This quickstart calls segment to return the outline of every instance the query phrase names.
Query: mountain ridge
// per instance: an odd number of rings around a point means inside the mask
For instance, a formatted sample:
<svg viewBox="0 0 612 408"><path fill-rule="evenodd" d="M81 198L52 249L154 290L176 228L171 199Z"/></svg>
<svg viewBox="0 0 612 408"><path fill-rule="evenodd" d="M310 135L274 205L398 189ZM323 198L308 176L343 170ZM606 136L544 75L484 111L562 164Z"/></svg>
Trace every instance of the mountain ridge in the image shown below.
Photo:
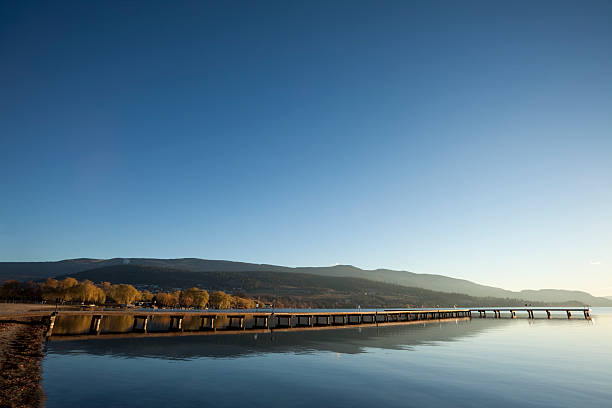
<svg viewBox="0 0 612 408"><path fill-rule="evenodd" d="M586 292L555 289L525 290L517 292L480 284L464 279L432 274L421 274L408 271L399 271L381 268L370 270L363 269L350 265L340 265L317 267L293 267L222 260L208 260L197 258L158 259L154 258L113 258L107 259L85 258L77 258L58 261L40 262L0 262L0 279L36 280L85 271L90 269L109 266L128 264L157 267L203 273L212 272L268 272L301 273L325 276L359 278L424 289L449 293L461 293L478 297L514 298L542 302L553 302L576 301L595 306L612 306L612 299L593 296Z"/></svg>
<svg viewBox="0 0 612 408"><path fill-rule="evenodd" d="M535 306L545 306L540 302L527 302L522 299L517 299L486 297L475 297L464 294L441 292L352 277L338 277L308 274L263 271L245 272L194 272L158 267L129 264L102 267L56 277L60 279L71 277L81 281L86 279L98 283L106 281L113 283L129 283L142 290L171 292L196 286L211 292L219 290L239 293L271 303L290 305L294 307L318 307L329 308L362 306L367 307L412 307L416 306L437 307L452 307L458 305L465 307L498 306L522 306L529 303ZM569 302L553 306L584 306L579 302Z"/></svg>

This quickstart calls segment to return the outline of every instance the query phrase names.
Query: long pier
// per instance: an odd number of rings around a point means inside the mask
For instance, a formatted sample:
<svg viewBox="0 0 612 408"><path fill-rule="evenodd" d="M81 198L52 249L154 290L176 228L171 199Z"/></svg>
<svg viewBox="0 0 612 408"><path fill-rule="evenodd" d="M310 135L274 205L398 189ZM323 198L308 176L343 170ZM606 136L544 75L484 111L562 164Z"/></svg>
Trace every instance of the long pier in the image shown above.
<svg viewBox="0 0 612 408"><path fill-rule="evenodd" d="M103 330L103 322L115 318L131 318L129 331L122 331L121 334L132 333L167 333L249 331L268 331L301 328L301 329L367 325L376 325L462 318L471 318L470 309L452 309L376 310L335 311L331 310L321 311L254 311L250 310L240 311L214 311L158 310L138 309L126 310L78 311L40 312L13 313L9 316L0 315L0 320L10 318L39 318L48 325L47 337L63 336L67 333L56 333L58 323L63 322L65 318L88 318L88 331L73 334L84 335L97 335L120 334L116 331ZM151 329L152 322L157 322L157 328ZM164 327L159 327L160 321L164 321Z"/></svg>
<svg viewBox="0 0 612 408"><path fill-rule="evenodd" d="M29 317L42 320L47 326L46 338L84 336L140 334L211 334L216 332L235 333L246 331L263 332L275 330L336 328L352 326L365 326L395 324L404 324L438 320L465 318L469 320L476 311L481 318L486 318L488 313L496 318L501 318L503 313L511 318L517 318L517 312L526 313L528 318L535 319L535 312L545 312L548 319L552 318L552 312L562 312L572 319L572 313L582 312L585 319L590 319L590 308L576 308L526 307L524 308L474 308L422 309L394 309L339 311L328 310L298 311L268 311L240 310L224 311L154 310L146 309L40 312L13 313L9 315L0 315L0 320ZM68 333L64 330L57 331L57 324L68 326L70 318L80 318L81 323L89 324L84 330ZM122 330L113 330L112 320L122 319ZM126 317L130 325L125 327ZM108 320L106 327L103 323Z"/></svg>
<svg viewBox="0 0 612 408"><path fill-rule="evenodd" d="M493 315L494 318L502 318L502 312L509 314L509 317L513 319L517 317L517 312L527 313L527 317L530 319L535 319L535 312L545 312L548 319L552 319L552 312L564 313L568 319L572 319L572 313L579 313L583 314L585 319L590 319L590 308L586 307L577 308L541 307L521 307L517 308L509 307L504 308L485 308L469 309L473 312L478 312L480 318L487 318L487 312Z"/></svg>

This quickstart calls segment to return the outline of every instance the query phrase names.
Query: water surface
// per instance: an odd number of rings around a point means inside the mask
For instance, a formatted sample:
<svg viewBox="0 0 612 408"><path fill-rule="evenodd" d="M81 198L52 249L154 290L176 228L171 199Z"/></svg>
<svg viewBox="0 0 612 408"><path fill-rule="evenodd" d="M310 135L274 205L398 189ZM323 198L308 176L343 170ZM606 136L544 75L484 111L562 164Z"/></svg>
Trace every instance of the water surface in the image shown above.
<svg viewBox="0 0 612 408"><path fill-rule="evenodd" d="M49 407L149 407L176 406L191 407L213 405L217 407L252 406L278 407L295 406L338 407L469 407L486 406L507 407L609 407L612 400L612 309L593 309L593 320L587 321L580 316L573 319L478 319L389 326L229 335L53 341L47 344L47 354L43 362L43 382Z"/></svg>

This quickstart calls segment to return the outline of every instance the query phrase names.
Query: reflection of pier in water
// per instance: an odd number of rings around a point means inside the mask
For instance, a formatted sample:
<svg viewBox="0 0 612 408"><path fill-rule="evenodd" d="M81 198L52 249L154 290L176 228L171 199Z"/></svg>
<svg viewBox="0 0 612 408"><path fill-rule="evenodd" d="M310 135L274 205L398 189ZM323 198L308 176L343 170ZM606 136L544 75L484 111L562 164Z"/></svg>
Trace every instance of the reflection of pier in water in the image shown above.
<svg viewBox="0 0 612 408"><path fill-rule="evenodd" d="M190 334L199 335L227 333L233 334L247 331L261 333L272 331L295 330L315 330L356 326L362 327L401 324L412 324L436 320L468 318L472 315L469 309L420 309L416 310L350 311L263 312L246 311L242 313L237 312L159 311L136 310L130 311L70 312L55 313L44 317L49 326L47 337L53 340L65 337L110 336L132 337L185 335Z"/></svg>
<svg viewBox="0 0 612 408"><path fill-rule="evenodd" d="M362 353L369 349L410 349L415 346L455 341L474 336L503 324L510 324L508 320L472 321L468 318L459 318L398 324L397 323L363 326L335 327L308 329L297 328L263 331L248 331L218 332L232 335L211 335L189 332L169 334L125 334L94 336L63 336L53 337L51 342L47 343L48 352L56 354L83 353L98 355L111 355L126 358L148 357L170 359L190 359L203 357L222 358L231 358L264 353L290 353L305 354L321 351L346 354L355 354Z"/></svg>
<svg viewBox="0 0 612 408"><path fill-rule="evenodd" d="M516 311L524 311L530 319L535 319L535 312L545 311L548 319L552 318L552 312L562 312L571 318L571 312L583 312L585 319L590 319L590 308L537 308L527 307L522 308L435 309L377 310L341 310L259 311L203 311L153 310L143 309L88 311L34 312L22 317L39 318L48 325L46 337L53 340L64 337L111 336L129 336L136 337L156 335L165 336L195 334L199 335L227 333L233 334L245 331L263 333L284 330L311 330L349 327L354 326L364 327L394 324L416 324L426 321L450 319L471 318L473 312L478 312L481 318L486 317L488 310L497 318L502 317L502 312L509 313L510 318L516 318Z"/></svg>
<svg viewBox="0 0 612 408"><path fill-rule="evenodd" d="M552 312L563 311L571 320L572 312L583 312L585 319L590 320L590 308L537 308L527 307L521 308L434 309L342 310L256 311L195 311L132 309L128 310L73 311L50 312L29 312L18 316L39 319L47 325L46 337L53 340L64 337L111 336L130 336L135 337L156 335L163 336L195 334L199 335L227 333L233 334L245 331L263 333L282 330L311 330L349 327L354 326L364 327L394 324L412 324L435 320L471 318L473 312L478 312L481 318L485 318L488 311L493 313L496 318L502 318L502 312L509 313L511 318L516 318L516 311L525 311L530 320L535 318L535 312L545 311L548 319L552 318Z"/></svg>
<svg viewBox="0 0 612 408"><path fill-rule="evenodd" d="M570 323L566 320L526 319L521 322L511 319L480 319L458 318L407 323L395 323L364 326L339 326L310 329L295 328L264 331L221 331L217 333L234 334L227 336L206 335L211 333L184 332L149 334L139 333L93 336L61 336L53 337L51 342L47 343L48 352L56 354L81 353L96 355L107 355L131 358L143 357L169 359L193 359L202 357L221 358L232 358L258 354L272 353L277 354L289 353L302 354L315 353L319 351L346 354L366 353L369 349L392 350L410 350L414 347L466 340L490 331L496 331L505 326L519 324L555 326L561 327L569 324L591 324L590 321L578 320Z"/></svg>

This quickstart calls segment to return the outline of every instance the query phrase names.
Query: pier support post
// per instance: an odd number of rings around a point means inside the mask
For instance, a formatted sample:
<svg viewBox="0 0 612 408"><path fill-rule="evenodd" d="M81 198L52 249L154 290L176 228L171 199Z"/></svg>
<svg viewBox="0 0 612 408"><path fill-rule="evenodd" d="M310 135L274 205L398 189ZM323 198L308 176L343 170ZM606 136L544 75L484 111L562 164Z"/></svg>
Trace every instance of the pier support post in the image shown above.
<svg viewBox="0 0 612 408"><path fill-rule="evenodd" d="M509 311L511 312L511 317L512 319L516 319L516 312L513 310Z"/></svg>
<svg viewBox="0 0 612 408"><path fill-rule="evenodd" d="M572 317L571 311L569 310L566 311L568 319L571 319Z"/></svg>
<svg viewBox="0 0 612 408"><path fill-rule="evenodd" d="M245 330L244 319L245 321L245 316L228 316L229 319L228 328L229 329L233 328L233 322L234 320L238 320L239 324L238 328L244 330Z"/></svg>
<svg viewBox="0 0 612 408"><path fill-rule="evenodd" d="M132 329L132 331L142 331L146 333L147 331L148 316L140 316L136 315L135 317L134 315L134 321ZM139 319L143 321L142 328L138 330L138 323ZM93 325L93 320L92 323ZM171 323L172 325L172 320Z"/></svg>
<svg viewBox="0 0 612 408"><path fill-rule="evenodd" d="M292 317L294 316L277 316L277 320L276 327L283 327L291 328L292 326ZM281 320L281 319L285 318L287 319L287 323L286 326L282 325ZM297 323L299 326L299 316L298 319Z"/></svg>
<svg viewBox="0 0 612 408"><path fill-rule="evenodd" d="M312 316L305 316L297 315L297 320L296 325L301 327L305 327L312 326ZM306 319L306 323L304 323L302 322L302 318L304 318Z"/></svg>
<svg viewBox="0 0 612 408"><path fill-rule="evenodd" d="M553 318L551 317L551 313L550 310L546 310L548 320L549 319Z"/></svg>
<svg viewBox="0 0 612 408"><path fill-rule="evenodd" d="M183 321L183 316L171 316L170 319L170 323L168 331L183 331L182 323Z"/></svg>
<svg viewBox="0 0 612 408"><path fill-rule="evenodd" d="M49 316L47 330L45 334L46 337L50 337L52 334L57 314L58 313L54 312Z"/></svg>
<svg viewBox="0 0 612 408"><path fill-rule="evenodd" d="M90 329L90 334L94 334L99 335L101 326L102 315L93 315L91 320Z"/></svg>
<svg viewBox="0 0 612 408"><path fill-rule="evenodd" d="M201 318L200 316L201 320L200 330L207 330L205 329L212 330L216 330L214 321L215 323L216 316L212 316L202 315ZM208 321L208 324L204 325L206 320Z"/></svg>

